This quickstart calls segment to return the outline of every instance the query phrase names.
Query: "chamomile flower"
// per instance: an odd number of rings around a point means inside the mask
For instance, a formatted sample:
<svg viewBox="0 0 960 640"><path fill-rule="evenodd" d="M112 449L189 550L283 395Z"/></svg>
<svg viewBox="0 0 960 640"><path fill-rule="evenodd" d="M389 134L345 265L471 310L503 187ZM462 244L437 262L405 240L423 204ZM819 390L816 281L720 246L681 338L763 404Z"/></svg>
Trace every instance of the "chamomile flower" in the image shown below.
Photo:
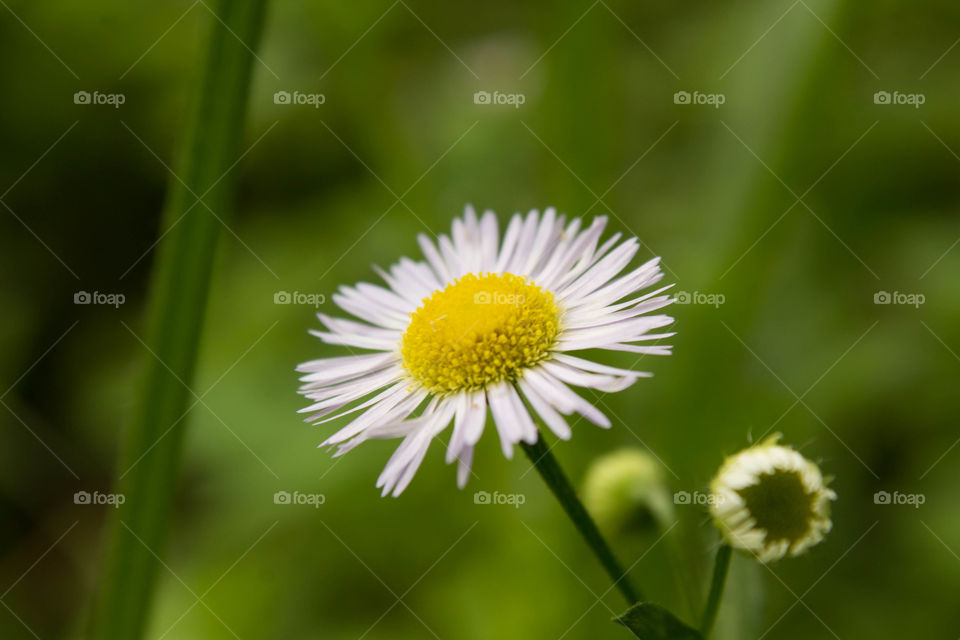
<svg viewBox="0 0 960 640"><path fill-rule="evenodd" d="M446 453L447 463L458 461L457 483L462 489L470 473L474 448L486 427L488 408L507 459L518 442L535 443L539 434L532 412L555 434L565 440L572 436L567 417L576 414L601 427L610 427L610 420L570 386L609 392L623 390L649 373L603 365L570 353L596 349L648 355L669 355L671 347L653 343L674 333L657 333L674 319L654 312L672 303L665 287L642 293L663 278L658 257L625 272L641 245L635 237L622 242L619 233L601 242L607 218L598 217L585 229L579 217L568 221L552 209L512 217L501 239L496 214L487 210L480 219L469 205L462 219L454 219L450 236L441 235L435 243L423 234L418 238L425 262L404 257L386 271L375 267L386 286L364 283L341 287L332 300L356 320L317 315L327 331L310 331L326 343L373 352L301 363L301 393L314 403L303 409L308 422L321 423L352 414L352 420L319 446L338 445L337 456L372 438L403 438L376 483L384 494L399 495L410 483L433 440L453 424Z"/></svg>
<svg viewBox="0 0 960 640"><path fill-rule="evenodd" d="M728 545L755 555L762 562L769 562L788 556L796 556L821 541L831 528L830 502L836 499L836 493L829 488L818 466L790 447L777 444L780 436L777 434L726 459L711 484L712 497L710 511Z"/></svg>

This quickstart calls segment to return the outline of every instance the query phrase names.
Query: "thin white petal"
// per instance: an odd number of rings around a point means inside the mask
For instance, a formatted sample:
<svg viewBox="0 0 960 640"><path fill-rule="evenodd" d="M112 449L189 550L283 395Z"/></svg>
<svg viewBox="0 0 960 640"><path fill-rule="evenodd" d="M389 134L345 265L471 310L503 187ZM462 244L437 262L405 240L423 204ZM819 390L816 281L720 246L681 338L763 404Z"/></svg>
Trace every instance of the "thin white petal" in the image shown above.
<svg viewBox="0 0 960 640"><path fill-rule="evenodd" d="M375 403L363 413L326 440L319 446L326 446L343 442L378 424L389 424L401 420L411 413L423 401L423 394L403 389L394 392Z"/></svg>
<svg viewBox="0 0 960 640"><path fill-rule="evenodd" d="M558 362L564 363L578 369L591 372L619 376L652 377L651 373L608 366L581 358L561 353L556 353L552 358Z"/></svg>
<svg viewBox="0 0 960 640"><path fill-rule="evenodd" d="M510 388L508 383L500 382L487 388L488 403L498 432L500 437L503 454L508 459L512 459L514 445L523 439L523 428L516 413L514 405L510 396Z"/></svg>
<svg viewBox="0 0 960 640"><path fill-rule="evenodd" d="M633 384L639 376L632 374L624 376L617 376L603 375L582 371L561 362L548 362L541 364L544 370L562 382L576 386L595 389L607 392L617 392L627 388Z"/></svg>
<svg viewBox="0 0 960 640"><path fill-rule="evenodd" d="M320 359L304 362L297 366L296 371L308 373L301 377L301 381L331 382L354 377L368 371L378 369L390 362L395 356L389 353L379 353L345 356Z"/></svg>
<svg viewBox="0 0 960 640"><path fill-rule="evenodd" d="M525 378L520 378L519 383L520 387L524 395L535 410L555 435L564 440L568 440L572 435L571 429L564 419L554 408L548 401L543 398Z"/></svg>
<svg viewBox="0 0 960 640"><path fill-rule="evenodd" d="M443 259L431 240L424 234L417 235L417 240L422 252L435 273L437 278L442 282L449 282L453 280L453 276L450 272L446 263Z"/></svg>
<svg viewBox="0 0 960 640"><path fill-rule="evenodd" d="M409 440L412 444L400 456L402 444L394 454L399 460L391 459L381 478L385 476L392 462L394 466L383 486L383 496L391 492L393 497L397 497L404 491L411 481L423 460L434 437L446 428L453 416L455 406L453 402L449 400L440 401L435 411L425 418L419 430L412 433L405 438L404 443Z"/></svg>
<svg viewBox="0 0 960 640"><path fill-rule="evenodd" d="M622 244L594 265L586 272L570 285L564 288L559 294L564 301L568 299L575 300L580 296L590 293L606 283L627 265L639 249L639 245L635 238L631 238Z"/></svg>
<svg viewBox="0 0 960 640"><path fill-rule="evenodd" d="M491 211L486 211L483 216L480 223L481 243L481 263L479 269L480 272L490 272L495 271L499 241L498 223L496 215Z"/></svg>
<svg viewBox="0 0 960 640"><path fill-rule="evenodd" d="M475 448L471 446L464 448L458 459L457 480L458 489L463 489L466 485L470 475L474 449Z"/></svg>
<svg viewBox="0 0 960 640"><path fill-rule="evenodd" d="M578 413L596 425L605 428L609 428L611 424L608 418L595 407L570 389L564 384L540 368L532 368L525 373L525 377L543 397L549 398L554 406L564 414Z"/></svg>
<svg viewBox="0 0 960 640"><path fill-rule="evenodd" d="M508 225L500 250L493 272L499 273L504 271L512 258L523 224L523 217L518 213L512 216Z"/></svg>

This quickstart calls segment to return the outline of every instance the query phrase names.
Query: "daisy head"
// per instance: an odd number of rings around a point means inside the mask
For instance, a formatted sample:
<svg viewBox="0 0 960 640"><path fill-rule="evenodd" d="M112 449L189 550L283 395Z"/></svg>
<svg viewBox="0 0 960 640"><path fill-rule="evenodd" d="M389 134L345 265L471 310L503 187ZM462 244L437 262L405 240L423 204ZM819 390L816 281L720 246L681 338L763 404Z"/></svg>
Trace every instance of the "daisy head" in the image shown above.
<svg viewBox="0 0 960 640"><path fill-rule="evenodd" d="M775 561L786 556L796 556L821 541L831 528L830 502L836 499L836 493L829 488L817 465L789 447L777 444L777 434L726 459L711 483L712 499L709 506L714 520L729 545L755 555L761 562Z"/></svg>
<svg viewBox="0 0 960 640"><path fill-rule="evenodd" d="M458 486L464 486L470 473L473 451L485 428L489 408L505 457L511 458L515 444L537 442L539 421L563 440L572 436L567 417L575 415L606 429L610 420L570 386L608 392L623 390L649 373L603 365L571 353L596 349L647 355L669 355L670 347L656 342L673 334L656 331L672 323L672 317L654 313L673 302L663 288L648 290L662 278L658 257L628 269L640 246L636 237L621 242L620 233L601 241L607 218L597 217L586 229L579 217L568 221L552 209L513 216L501 238L495 213L488 211L478 218L470 206L463 217L453 221L451 234L433 240L423 234L417 238L425 260L401 259L387 270L375 268L384 284L360 283L341 287L332 300L355 319L318 316L326 330L310 331L324 342L370 352L309 361L297 367L303 375L300 390L313 404L301 410L309 422L320 423L351 415L351 421L320 445L338 445L337 456L372 438L403 438L377 481L384 494L399 495L408 485L433 441L453 424L447 447L447 463L458 462Z"/></svg>

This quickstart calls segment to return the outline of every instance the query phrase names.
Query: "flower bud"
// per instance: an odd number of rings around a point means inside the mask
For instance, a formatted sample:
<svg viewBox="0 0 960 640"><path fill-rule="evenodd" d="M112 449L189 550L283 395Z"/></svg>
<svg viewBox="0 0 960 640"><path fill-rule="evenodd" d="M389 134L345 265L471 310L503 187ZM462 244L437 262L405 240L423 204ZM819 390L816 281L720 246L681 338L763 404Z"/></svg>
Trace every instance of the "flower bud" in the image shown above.
<svg viewBox="0 0 960 640"><path fill-rule="evenodd" d="M788 556L796 556L822 540L831 527L830 502L836 499L836 493L829 488L818 466L790 447L777 444L781 434L776 434L761 442L727 458L711 483L712 498L709 510L728 545L754 555L762 562L769 562Z"/></svg>
<svg viewBox="0 0 960 640"><path fill-rule="evenodd" d="M648 452L638 449L623 449L598 458L588 470L583 487L583 497L585 505L601 529L609 534L635 533L654 528L664 528L674 521L674 515L670 492L665 480L662 465Z"/></svg>

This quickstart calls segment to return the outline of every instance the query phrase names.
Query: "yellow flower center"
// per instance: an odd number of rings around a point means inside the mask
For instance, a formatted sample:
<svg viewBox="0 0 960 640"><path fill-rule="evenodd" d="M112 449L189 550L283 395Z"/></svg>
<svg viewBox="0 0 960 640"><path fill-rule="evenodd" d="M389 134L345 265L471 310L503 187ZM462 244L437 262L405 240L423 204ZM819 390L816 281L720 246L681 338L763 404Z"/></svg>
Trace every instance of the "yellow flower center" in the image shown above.
<svg viewBox="0 0 960 640"><path fill-rule="evenodd" d="M411 316L411 321L401 340L402 365L423 386L437 394L480 389L497 382L517 379L523 370L544 359L552 348L559 330L559 311L552 294L524 278L509 274L468 274L430 295Z"/></svg>

